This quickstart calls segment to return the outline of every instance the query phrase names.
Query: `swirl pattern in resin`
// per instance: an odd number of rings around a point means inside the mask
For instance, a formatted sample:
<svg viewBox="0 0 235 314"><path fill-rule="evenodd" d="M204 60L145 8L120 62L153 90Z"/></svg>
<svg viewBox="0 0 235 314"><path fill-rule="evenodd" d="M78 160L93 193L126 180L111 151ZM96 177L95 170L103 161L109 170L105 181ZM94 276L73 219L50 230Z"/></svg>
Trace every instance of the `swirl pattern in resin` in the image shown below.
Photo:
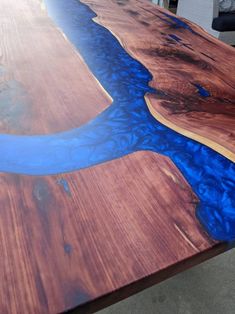
<svg viewBox="0 0 235 314"><path fill-rule="evenodd" d="M197 210L197 216L210 235L216 239L229 241L235 239L235 198L234 194L235 180L235 168L234 163L207 147L179 134L160 123L150 114L144 98L146 93L159 93L148 86L152 76L144 66L128 54L113 35L105 28L93 21L95 14L87 6L76 0L45 0L49 14L79 51L92 72L114 100L112 105L93 120L79 128L56 134L31 136L0 135L0 171L5 172L33 175L44 175L55 174L77 170L120 157L141 150L149 150L169 157L181 171L200 200ZM201 96L210 96L202 87L198 86Z"/></svg>

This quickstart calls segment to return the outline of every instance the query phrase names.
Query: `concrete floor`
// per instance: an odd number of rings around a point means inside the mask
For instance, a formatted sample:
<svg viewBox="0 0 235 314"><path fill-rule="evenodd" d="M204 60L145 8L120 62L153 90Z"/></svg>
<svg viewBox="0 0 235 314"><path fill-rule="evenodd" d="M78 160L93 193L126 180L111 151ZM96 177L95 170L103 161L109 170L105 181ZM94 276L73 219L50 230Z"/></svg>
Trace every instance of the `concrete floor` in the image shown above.
<svg viewBox="0 0 235 314"><path fill-rule="evenodd" d="M235 314L235 249L232 250L178 275L127 299L101 311L97 312L97 314Z"/></svg>

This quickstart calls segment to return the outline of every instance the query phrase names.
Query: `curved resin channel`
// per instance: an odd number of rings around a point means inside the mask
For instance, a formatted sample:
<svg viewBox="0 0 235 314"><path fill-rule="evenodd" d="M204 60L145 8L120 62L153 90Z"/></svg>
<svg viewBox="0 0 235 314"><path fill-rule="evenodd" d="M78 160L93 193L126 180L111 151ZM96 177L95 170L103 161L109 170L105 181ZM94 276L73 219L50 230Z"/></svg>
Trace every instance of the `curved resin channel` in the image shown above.
<svg viewBox="0 0 235 314"><path fill-rule="evenodd" d="M45 0L49 14L79 51L94 74L114 100L112 105L96 118L85 125L79 128L56 134L39 136L28 136L0 135L0 171L5 172L34 175L44 175L55 174L77 170L120 157L139 150L150 150L168 156L177 166L191 185L200 200L197 210L197 216L212 237L221 240L235 240L235 198L234 193L235 181L235 168L234 163L207 147L179 134L158 122L150 113L144 99L146 93L158 93L149 87L149 82L152 77L148 70L126 52L115 37L105 28L92 21L95 15L89 7L76 0Z"/></svg>

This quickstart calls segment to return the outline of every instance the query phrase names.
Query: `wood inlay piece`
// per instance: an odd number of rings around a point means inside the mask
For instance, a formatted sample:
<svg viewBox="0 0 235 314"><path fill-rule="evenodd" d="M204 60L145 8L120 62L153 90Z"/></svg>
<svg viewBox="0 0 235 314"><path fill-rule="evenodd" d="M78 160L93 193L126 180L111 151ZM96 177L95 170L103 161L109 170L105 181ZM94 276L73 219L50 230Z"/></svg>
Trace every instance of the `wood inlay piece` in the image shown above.
<svg viewBox="0 0 235 314"><path fill-rule="evenodd" d="M82 0L82 2L89 5L97 14L96 21L109 29L120 41L128 52L143 64L154 75L151 85L159 91L156 95L150 94L147 98L150 111L162 123L185 135L211 147L231 160L235 162L235 49L215 39L193 23L185 20L186 25L182 24L185 19L176 20L173 14L147 1L141 0L131 0L127 1L111 0L107 1L101 0Z"/></svg>

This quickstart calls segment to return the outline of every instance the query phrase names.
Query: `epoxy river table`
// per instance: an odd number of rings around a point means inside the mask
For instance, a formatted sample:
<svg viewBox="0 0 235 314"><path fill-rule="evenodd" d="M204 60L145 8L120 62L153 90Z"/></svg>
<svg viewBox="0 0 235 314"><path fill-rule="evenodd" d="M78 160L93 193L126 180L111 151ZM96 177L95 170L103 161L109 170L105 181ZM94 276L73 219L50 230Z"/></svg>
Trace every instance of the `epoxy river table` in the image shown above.
<svg viewBox="0 0 235 314"><path fill-rule="evenodd" d="M81 313L92 312L117 301L224 251L232 247L235 239L235 50L210 36L200 28L144 0L0 0L0 201L0 313L58 313L74 309Z"/></svg>

